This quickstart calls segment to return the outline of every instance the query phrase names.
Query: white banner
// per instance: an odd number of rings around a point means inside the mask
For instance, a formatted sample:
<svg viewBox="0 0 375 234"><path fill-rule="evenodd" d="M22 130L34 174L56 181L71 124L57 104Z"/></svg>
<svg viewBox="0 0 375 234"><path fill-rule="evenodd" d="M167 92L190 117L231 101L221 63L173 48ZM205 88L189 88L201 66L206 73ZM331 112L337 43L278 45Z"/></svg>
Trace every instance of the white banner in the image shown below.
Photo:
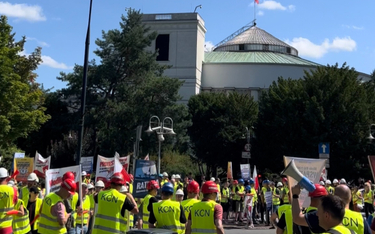
<svg viewBox="0 0 375 234"><path fill-rule="evenodd" d="M102 180L105 184L115 172L121 172L121 171L123 167L119 159L119 157L114 157L108 158L98 155L96 171L96 177L95 181Z"/></svg>
<svg viewBox="0 0 375 234"><path fill-rule="evenodd" d="M119 157L119 160L126 172L127 171L128 171L130 159L130 156L127 156L123 157Z"/></svg>
<svg viewBox="0 0 375 234"><path fill-rule="evenodd" d="M25 157L25 153L18 153L18 152L14 154L14 158L24 158Z"/></svg>
<svg viewBox="0 0 375 234"><path fill-rule="evenodd" d="M80 167L81 166L77 165L76 166L66 167L64 168L50 169L46 171L46 194L57 191L59 189L62 182L62 177L66 172L71 171L75 176L75 182L79 182L81 178L81 172Z"/></svg>
<svg viewBox="0 0 375 234"><path fill-rule="evenodd" d="M50 169L51 156L47 157L48 158L43 158L37 151L36 154L34 158L34 170L33 168L34 173L36 173L38 177L45 178L45 174L48 169Z"/></svg>
<svg viewBox="0 0 375 234"><path fill-rule="evenodd" d="M284 156L284 158L285 168L290 162L290 161L294 159L294 162L299 171L312 182L315 184L319 183L320 177L323 169L325 165L325 159L317 159L303 158ZM307 208L308 207L310 203L310 199L308 196L308 191L304 189L303 189L299 197L300 206L303 207ZM298 182L289 176L288 175L288 180L290 188L297 184Z"/></svg>
<svg viewBox="0 0 375 234"><path fill-rule="evenodd" d="M241 174L242 178L245 180L249 180L250 178L251 173L250 172L251 168L250 170L250 164L240 164Z"/></svg>

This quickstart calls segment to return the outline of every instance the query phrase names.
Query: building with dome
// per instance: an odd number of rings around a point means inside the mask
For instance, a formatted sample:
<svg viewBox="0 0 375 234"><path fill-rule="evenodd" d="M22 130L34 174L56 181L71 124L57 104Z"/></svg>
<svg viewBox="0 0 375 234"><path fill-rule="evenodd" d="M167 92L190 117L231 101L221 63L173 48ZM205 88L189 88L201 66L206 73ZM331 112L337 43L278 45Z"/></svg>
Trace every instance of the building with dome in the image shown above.
<svg viewBox="0 0 375 234"><path fill-rule="evenodd" d="M299 57L296 49L275 37L252 23L243 27L216 45L212 51L206 52L205 47L205 36L206 30L204 22L198 13L175 13L171 14L143 14L143 22L153 31L157 31L158 35L156 39L148 49L152 51L159 51L157 59L159 63L172 66L164 74L170 77L174 77L184 81L183 87L179 90L183 103L187 103L190 97L201 92L237 92L250 95L256 100L258 100L262 90L266 89L280 77L296 79L303 77L305 70L315 69L319 64ZM361 72L358 78L368 80L370 76Z"/></svg>

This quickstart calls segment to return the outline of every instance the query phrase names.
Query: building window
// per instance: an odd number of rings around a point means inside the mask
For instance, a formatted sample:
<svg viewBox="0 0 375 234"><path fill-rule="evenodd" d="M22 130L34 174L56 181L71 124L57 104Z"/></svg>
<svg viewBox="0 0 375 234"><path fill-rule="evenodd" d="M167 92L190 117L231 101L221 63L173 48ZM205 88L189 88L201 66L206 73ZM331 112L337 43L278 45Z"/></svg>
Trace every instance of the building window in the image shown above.
<svg viewBox="0 0 375 234"><path fill-rule="evenodd" d="M240 52L241 51L245 50L245 45L244 44L240 44L239 47Z"/></svg>
<svg viewBox="0 0 375 234"><path fill-rule="evenodd" d="M169 59L169 40L170 42L169 34L161 34L157 36L155 46L155 50L159 51L158 52L157 61L168 61Z"/></svg>

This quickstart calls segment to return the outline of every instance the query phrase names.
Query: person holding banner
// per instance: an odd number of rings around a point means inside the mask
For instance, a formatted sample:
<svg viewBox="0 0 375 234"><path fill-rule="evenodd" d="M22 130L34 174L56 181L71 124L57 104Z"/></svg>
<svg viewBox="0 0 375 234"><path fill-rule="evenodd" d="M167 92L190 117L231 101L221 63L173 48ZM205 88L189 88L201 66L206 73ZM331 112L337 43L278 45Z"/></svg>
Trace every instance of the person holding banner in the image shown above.
<svg viewBox="0 0 375 234"><path fill-rule="evenodd" d="M0 168L0 194L4 194L3 195L0 200L0 233L7 234L13 233L12 228L12 216L8 215L7 212L9 212L13 210L15 205L18 201L17 194L17 190L14 188L7 185L9 176L8 171L4 168Z"/></svg>

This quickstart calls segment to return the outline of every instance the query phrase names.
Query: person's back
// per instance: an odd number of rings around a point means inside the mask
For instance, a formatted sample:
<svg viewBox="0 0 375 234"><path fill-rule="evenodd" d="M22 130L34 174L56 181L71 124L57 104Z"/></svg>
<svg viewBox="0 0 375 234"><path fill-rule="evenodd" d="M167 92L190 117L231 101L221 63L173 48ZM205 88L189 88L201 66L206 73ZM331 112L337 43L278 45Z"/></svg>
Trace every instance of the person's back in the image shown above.
<svg viewBox="0 0 375 234"><path fill-rule="evenodd" d="M24 205L24 201L19 199L17 203L14 208L16 210L20 210L21 205L23 208L24 213L22 216L18 215L15 215L13 219L13 223L12 226L13 230L13 234L25 234L29 233L31 229L30 226L29 219L29 215L28 211Z"/></svg>
<svg viewBox="0 0 375 234"><path fill-rule="evenodd" d="M193 205L191 209L191 223L192 221L191 229L191 233L203 233L207 232L212 233L216 233L216 226L214 222L214 211L216 203L215 201L211 200L207 201L202 201Z"/></svg>
<svg viewBox="0 0 375 234"><path fill-rule="evenodd" d="M14 196L14 189L5 184L4 185L0 185L0 232L5 229L9 229L11 234L12 226L12 216L5 214L9 211L13 210L14 208L13 198Z"/></svg>
<svg viewBox="0 0 375 234"><path fill-rule="evenodd" d="M364 233L364 220L362 214L358 212L352 211L348 209L346 209L344 218L342 222L343 225L349 229L361 234Z"/></svg>
<svg viewBox="0 0 375 234"><path fill-rule="evenodd" d="M156 226L157 228L161 228L168 229L181 233L181 223L179 222L180 218L180 215L182 211L180 209L181 204L179 202L168 200L163 200L163 201L156 203L153 204L153 214L154 214L157 221Z"/></svg>
<svg viewBox="0 0 375 234"><path fill-rule="evenodd" d="M181 204L183 208L184 214L185 212L185 217L188 217L194 204L201 202L198 199L194 198L190 198L186 200L183 200L181 203Z"/></svg>
<svg viewBox="0 0 375 234"><path fill-rule="evenodd" d="M56 219L57 218L53 215L51 211L53 207L59 203L63 203L63 199L55 193L51 193L46 196L44 200L43 199L42 208L40 214L40 218L38 226L38 233L43 234L63 234L67 232L65 225L60 225L57 221L51 221Z"/></svg>

